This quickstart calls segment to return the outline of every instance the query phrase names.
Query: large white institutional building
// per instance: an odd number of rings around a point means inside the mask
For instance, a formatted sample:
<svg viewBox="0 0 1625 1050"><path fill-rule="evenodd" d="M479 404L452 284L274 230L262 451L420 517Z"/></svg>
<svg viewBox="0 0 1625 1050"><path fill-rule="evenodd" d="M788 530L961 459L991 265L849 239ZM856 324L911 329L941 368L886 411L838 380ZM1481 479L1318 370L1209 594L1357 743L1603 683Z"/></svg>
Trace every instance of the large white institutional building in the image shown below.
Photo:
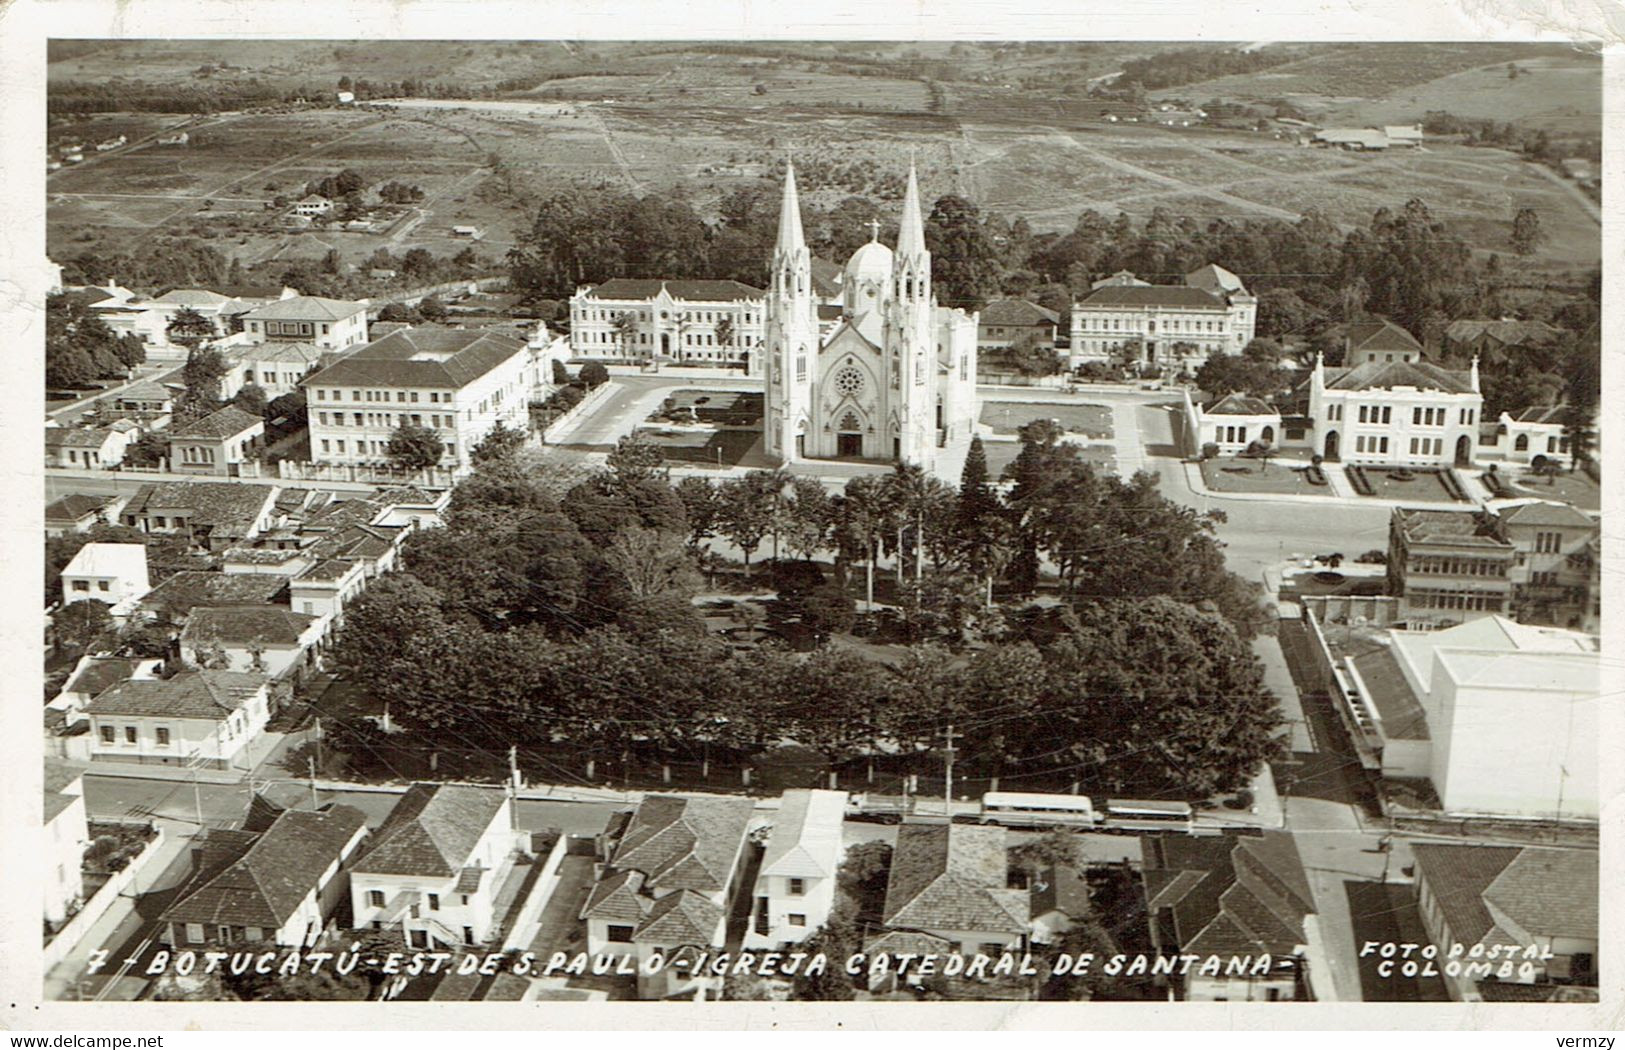
<svg viewBox="0 0 1625 1050"><path fill-rule="evenodd" d="M847 263L842 286L842 319L826 337L821 335L810 253L803 233L794 170L788 169L765 309L765 451L782 462L819 458L889 459L932 469L942 446L969 435L976 422L977 315L938 306L931 291L931 255L926 249L917 178L911 166L896 251L874 240L860 248Z"/></svg>

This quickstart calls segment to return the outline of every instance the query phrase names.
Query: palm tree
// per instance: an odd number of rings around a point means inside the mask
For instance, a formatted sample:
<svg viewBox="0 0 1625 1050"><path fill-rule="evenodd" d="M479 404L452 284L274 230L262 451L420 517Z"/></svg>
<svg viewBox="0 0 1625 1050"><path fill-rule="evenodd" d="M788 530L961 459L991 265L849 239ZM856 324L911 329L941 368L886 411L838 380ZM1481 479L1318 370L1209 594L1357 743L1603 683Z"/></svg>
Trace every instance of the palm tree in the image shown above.
<svg viewBox="0 0 1625 1050"><path fill-rule="evenodd" d="M874 607L874 583L879 542L889 527L893 511L893 506L886 478L874 475L854 477L847 484L842 505L843 525L862 545L866 567L866 602L869 609Z"/></svg>
<svg viewBox="0 0 1625 1050"><path fill-rule="evenodd" d="M925 541L925 520L932 501L944 486L941 482L928 474L918 465L899 463L892 474L885 478L899 511L898 525L899 584L901 584L901 557L904 530L909 523L913 524L916 584L922 579Z"/></svg>

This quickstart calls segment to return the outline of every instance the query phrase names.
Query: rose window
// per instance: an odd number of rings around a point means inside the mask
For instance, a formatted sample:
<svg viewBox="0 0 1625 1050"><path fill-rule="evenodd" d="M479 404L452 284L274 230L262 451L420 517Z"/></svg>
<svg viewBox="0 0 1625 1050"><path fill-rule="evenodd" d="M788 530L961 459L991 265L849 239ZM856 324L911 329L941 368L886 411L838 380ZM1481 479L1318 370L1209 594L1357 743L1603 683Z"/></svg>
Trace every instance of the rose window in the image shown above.
<svg viewBox="0 0 1625 1050"><path fill-rule="evenodd" d="M856 368L847 367L838 371L834 377L834 387L839 394L844 397L854 397L864 389L864 377Z"/></svg>

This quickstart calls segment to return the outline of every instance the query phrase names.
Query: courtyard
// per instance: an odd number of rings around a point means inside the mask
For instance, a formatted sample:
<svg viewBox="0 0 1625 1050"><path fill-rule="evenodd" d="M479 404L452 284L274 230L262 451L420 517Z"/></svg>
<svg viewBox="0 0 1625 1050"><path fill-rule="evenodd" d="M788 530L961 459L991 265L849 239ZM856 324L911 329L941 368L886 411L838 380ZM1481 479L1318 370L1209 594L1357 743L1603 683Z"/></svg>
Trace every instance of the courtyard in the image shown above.
<svg viewBox="0 0 1625 1050"><path fill-rule="evenodd" d="M1204 483L1211 491L1220 492L1280 494L1287 495L1329 496L1333 494L1329 484L1313 484L1308 479L1308 468L1279 462L1271 463L1257 459L1234 457L1216 457L1203 461L1200 465Z"/></svg>
<svg viewBox="0 0 1625 1050"><path fill-rule="evenodd" d="M721 426L760 427L764 412L764 395L759 392L731 390L709 390L682 388L673 391L649 418L649 422L661 422L677 418L691 418L696 422Z"/></svg>
<svg viewBox="0 0 1625 1050"><path fill-rule="evenodd" d="M754 449L757 453L752 462L744 465L764 465L760 451L762 436L761 430L726 430L659 428L638 428L637 434L659 448L667 462L675 464L694 464L726 467L739 466Z"/></svg>
<svg viewBox="0 0 1625 1050"><path fill-rule="evenodd" d="M1516 496L1566 502L1583 511L1600 511L1600 486L1583 472L1574 471L1543 478L1531 474L1520 477L1512 483L1511 488Z"/></svg>
<svg viewBox="0 0 1625 1050"><path fill-rule="evenodd" d="M1111 408L1107 406L1091 404L1065 404L983 400L981 407L979 422L991 427L996 435L1015 435L1020 427L1039 419L1056 420L1068 433L1084 435L1092 440L1108 440L1113 436Z"/></svg>
<svg viewBox="0 0 1625 1050"><path fill-rule="evenodd" d="M1372 498L1406 502L1468 502L1467 498L1447 468L1421 468L1350 466L1347 471L1351 485L1359 495Z"/></svg>

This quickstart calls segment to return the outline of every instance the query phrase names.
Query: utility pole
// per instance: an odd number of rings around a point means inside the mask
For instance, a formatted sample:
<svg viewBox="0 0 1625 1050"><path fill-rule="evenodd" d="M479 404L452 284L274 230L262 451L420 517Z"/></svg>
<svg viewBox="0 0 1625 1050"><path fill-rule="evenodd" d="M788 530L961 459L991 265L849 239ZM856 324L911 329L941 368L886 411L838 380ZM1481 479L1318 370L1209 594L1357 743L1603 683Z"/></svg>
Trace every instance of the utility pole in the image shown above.
<svg viewBox="0 0 1625 1050"><path fill-rule="evenodd" d="M307 760L309 775L311 797L313 809L318 807L318 798L316 784L316 776L317 766L315 756L307 756Z"/></svg>
<svg viewBox="0 0 1625 1050"><path fill-rule="evenodd" d="M945 814L951 824L952 818L953 784L953 768L956 752L953 745L955 734L953 723L949 722L945 732L946 743L944 748L945 768Z"/></svg>
<svg viewBox="0 0 1625 1050"><path fill-rule="evenodd" d="M508 793L510 801L510 829L515 832L520 831L517 810L517 795L520 782L520 773L517 764L517 745L510 745L508 751L509 773Z"/></svg>

